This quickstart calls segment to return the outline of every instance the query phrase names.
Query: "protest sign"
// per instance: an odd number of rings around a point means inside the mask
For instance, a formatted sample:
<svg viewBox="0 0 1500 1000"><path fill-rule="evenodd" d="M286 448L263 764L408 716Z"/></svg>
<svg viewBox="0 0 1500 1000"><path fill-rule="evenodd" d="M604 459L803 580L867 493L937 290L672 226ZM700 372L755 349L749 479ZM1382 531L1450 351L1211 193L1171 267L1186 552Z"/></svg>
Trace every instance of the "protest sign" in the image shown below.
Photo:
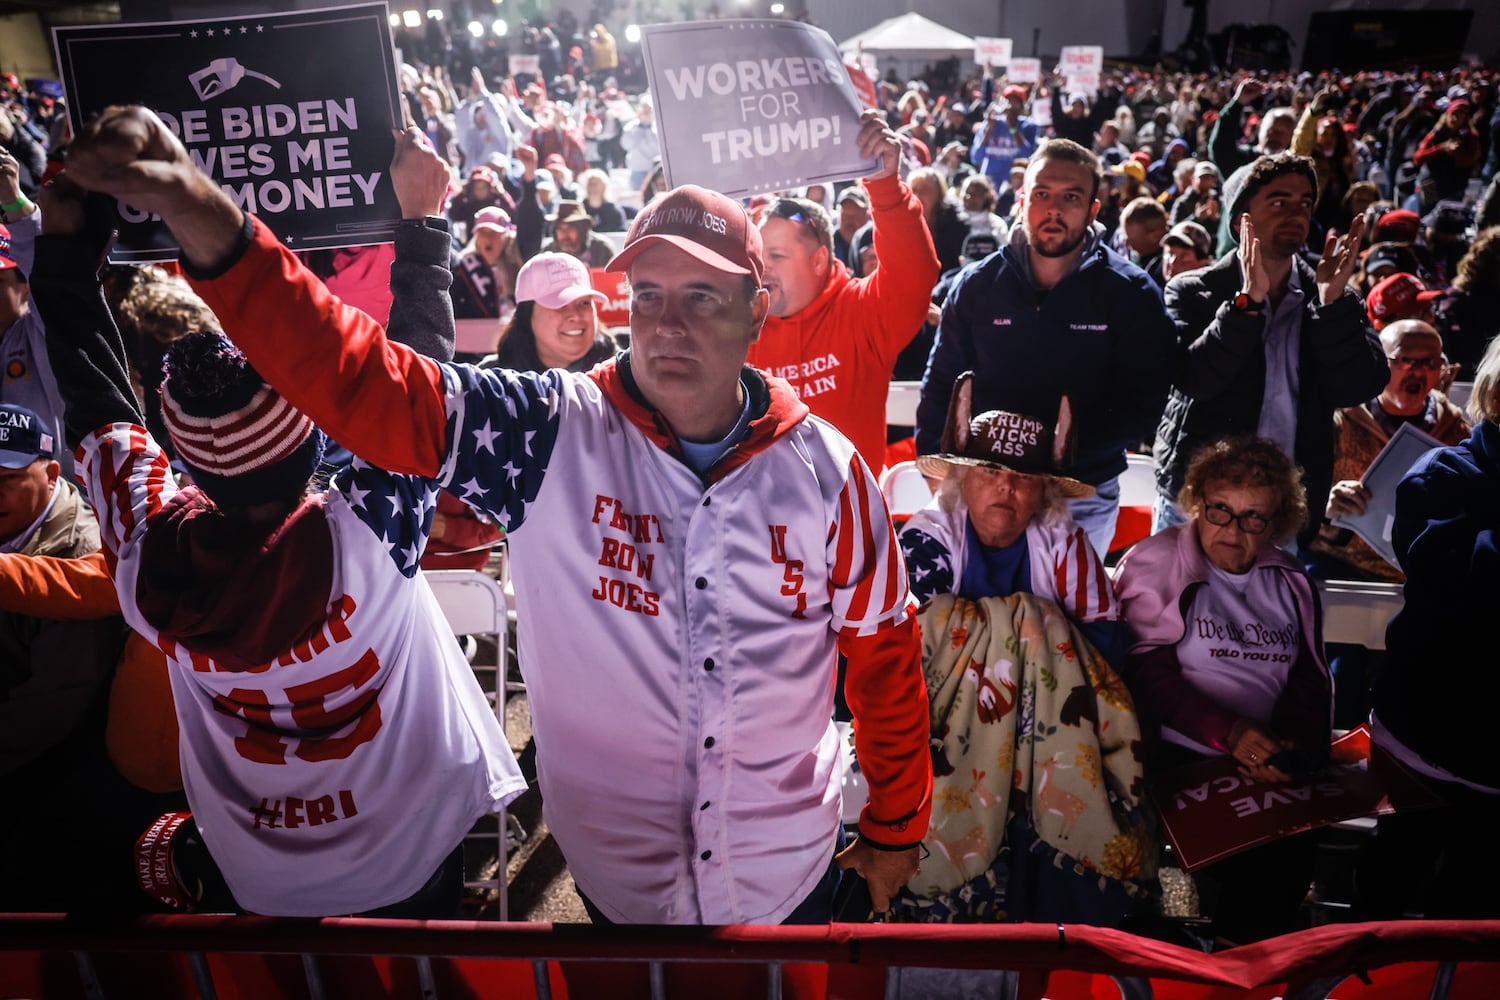
<svg viewBox="0 0 1500 1000"><path fill-rule="evenodd" d="M878 94L872 77L866 73L862 67L846 61L845 67L863 106L869 108L874 108L879 106Z"/></svg>
<svg viewBox="0 0 1500 1000"><path fill-rule="evenodd" d="M533 54L529 55L523 54L513 54L508 57L508 68L510 76L529 75L536 77L540 76L540 56Z"/></svg>
<svg viewBox="0 0 1500 1000"><path fill-rule="evenodd" d="M1103 70L1103 48L1099 46L1064 46L1061 51L1059 66L1065 82L1064 86L1067 92L1083 92L1091 97L1097 95Z"/></svg>
<svg viewBox="0 0 1500 1000"><path fill-rule="evenodd" d="M1012 39L978 36L974 38L975 48L975 62L982 66L1006 66L1011 62L1012 46Z"/></svg>
<svg viewBox="0 0 1500 1000"><path fill-rule="evenodd" d="M878 160L861 158L857 144L861 104L834 41L825 31L801 22L777 20L714 20L641 27L643 54L656 110L664 171L669 185L699 184L735 197L869 175L878 169Z"/></svg>
<svg viewBox="0 0 1500 1000"><path fill-rule="evenodd" d="M180 138L198 166L215 179L240 207L263 218L288 247L298 250L389 243L401 213L387 173L393 149L392 124L403 121L386 6L375 4L285 14L54 28L54 41L75 131L93 114L112 104L141 104L153 109ZM122 203L118 207L120 236L110 259L120 262L171 260L177 255L172 235L158 219Z"/></svg>
<svg viewBox="0 0 1500 1000"><path fill-rule="evenodd" d="M1340 515L1330 519L1333 526L1352 530L1393 567L1400 568L1392 540L1397 485L1420 457L1433 448L1444 447L1441 442L1409 423L1402 423L1366 470L1361 482L1371 492L1364 513L1356 515Z"/></svg>
<svg viewBox="0 0 1500 1000"><path fill-rule="evenodd" d="M590 268L590 277L593 288L606 296L606 301L597 304L596 308L599 327L606 328L629 327L630 299L630 289L627 275L622 272L610 272L600 268Z"/></svg>
<svg viewBox="0 0 1500 1000"><path fill-rule="evenodd" d="M1006 76L1011 83L1033 83L1039 81L1041 69L1040 59L1032 58L1014 57L1009 62Z"/></svg>
<svg viewBox="0 0 1500 1000"><path fill-rule="evenodd" d="M1182 869L1189 872L1263 843L1360 816L1434 807L1440 801L1423 783L1378 747L1372 751L1367 727L1360 726L1332 742L1327 767L1285 783L1263 785L1240 773L1236 759L1226 754L1158 773L1151 786L1150 795Z"/></svg>

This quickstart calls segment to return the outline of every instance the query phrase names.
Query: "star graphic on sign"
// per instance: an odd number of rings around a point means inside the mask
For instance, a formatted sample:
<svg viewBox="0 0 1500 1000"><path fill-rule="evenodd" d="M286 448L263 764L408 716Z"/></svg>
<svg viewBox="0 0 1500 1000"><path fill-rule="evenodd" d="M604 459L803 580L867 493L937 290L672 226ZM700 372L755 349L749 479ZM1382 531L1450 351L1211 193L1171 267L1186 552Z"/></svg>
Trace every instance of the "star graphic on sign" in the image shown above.
<svg viewBox="0 0 1500 1000"><path fill-rule="evenodd" d="M199 34L197 30L191 30L190 33L190 38L196 39Z"/></svg>
<svg viewBox="0 0 1500 1000"><path fill-rule="evenodd" d="M263 25L256 25L256 33L263 33L264 29Z"/></svg>
<svg viewBox="0 0 1500 1000"><path fill-rule="evenodd" d="M492 430L492 423L487 419L483 427L473 432L476 442L477 449L485 451L492 455L496 455L493 442L501 434Z"/></svg>
<svg viewBox="0 0 1500 1000"><path fill-rule="evenodd" d="M242 25L239 30L242 35L248 33L248 27Z"/></svg>
<svg viewBox="0 0 1500 1000"><path fill-rule="evenodd" d="M206 30L207 37L214 37L215 33L214 29L210 28Z"/></svg>

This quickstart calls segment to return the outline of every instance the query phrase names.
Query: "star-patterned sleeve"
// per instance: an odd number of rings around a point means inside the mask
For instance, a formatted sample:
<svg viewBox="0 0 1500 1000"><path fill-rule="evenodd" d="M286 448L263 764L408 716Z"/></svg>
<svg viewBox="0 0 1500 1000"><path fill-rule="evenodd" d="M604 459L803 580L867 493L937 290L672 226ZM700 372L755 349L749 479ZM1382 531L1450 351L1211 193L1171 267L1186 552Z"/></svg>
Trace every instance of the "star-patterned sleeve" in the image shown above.
<svg viewBox="0 0 1500 1000"><path fill-rule="evenodd" d="M372 466L356 457L347 468L338 471L329 488L343 495L360 521L368 527L384 545L399 571L408 578L415 576L432 527L437 498L438 486L435 481L421 477L389 473Z"/></svg>
<svg viewBox="0 0 1500 1000"><path fill-rule="evenodd" d="M907 568L909 585L912 596L919 603L925 603L938 595L956 592L951 555L946 546L940 541L919 528L910 527L901 533L900 540Z"/></svg>
<svg viewBox="0 0 1500 1000"><path fill-rule="evenodd" d="M438 479L446 490L476 509L489 514L509 533L524 523L527 505L535 499L558 436L560 407L567 389L562 372L529 373L500 369L479 369L465 365L443 366L449 449Z"/></svg>

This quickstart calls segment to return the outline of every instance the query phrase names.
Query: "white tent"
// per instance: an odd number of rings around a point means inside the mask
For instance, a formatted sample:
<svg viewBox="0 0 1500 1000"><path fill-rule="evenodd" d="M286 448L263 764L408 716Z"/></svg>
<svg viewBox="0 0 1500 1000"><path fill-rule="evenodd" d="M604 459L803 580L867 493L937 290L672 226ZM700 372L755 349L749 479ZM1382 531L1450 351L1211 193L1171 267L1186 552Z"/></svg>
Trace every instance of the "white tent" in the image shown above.
<svg viewBox="0 0 1500 1000"><path fill-rule="evenodd" d="M911 60L933 60L955 56L972 58L974 50L974 39L937 23L915 12L910 12L886 20L844 41L839 49L848 56L857 50L884 57Z"/></svg>

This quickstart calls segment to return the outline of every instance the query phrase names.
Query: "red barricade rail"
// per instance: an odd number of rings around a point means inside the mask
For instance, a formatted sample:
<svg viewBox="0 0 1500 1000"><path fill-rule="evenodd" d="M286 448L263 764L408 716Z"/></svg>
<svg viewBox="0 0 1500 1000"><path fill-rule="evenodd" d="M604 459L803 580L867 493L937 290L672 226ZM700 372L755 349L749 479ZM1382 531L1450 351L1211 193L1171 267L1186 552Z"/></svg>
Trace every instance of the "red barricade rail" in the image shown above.
<svg viewBox="0 0 1500 1000"><path fill-rule="evenodd" d="M888 995L889 970L927 968L1013 970L1009 995L1060 999L1120 996L1212 1000L1233 997L1447 997L1454 1000L1500 997L1500 921L1414 921L1329 925L1212 955L1110 929L1071 925L934 926L837 924L826 927L615 927L457 921L305 920L206 915L145 917L114 925L54 915L0 914L0 996L65 1000L75 997L463 997L611 997L658 996L712 997L880 998Z"/></svg>

